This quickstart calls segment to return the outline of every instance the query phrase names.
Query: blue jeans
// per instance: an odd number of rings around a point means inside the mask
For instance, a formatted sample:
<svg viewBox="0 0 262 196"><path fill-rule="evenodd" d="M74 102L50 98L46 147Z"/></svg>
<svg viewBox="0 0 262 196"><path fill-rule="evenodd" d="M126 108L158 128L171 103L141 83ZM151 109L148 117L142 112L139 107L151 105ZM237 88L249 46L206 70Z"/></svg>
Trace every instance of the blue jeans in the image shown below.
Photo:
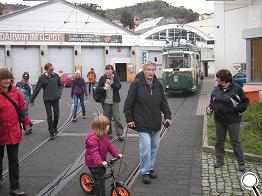
<svg viewBox="0 0 262 196"><path fill-rule="evenodd" d="M78 101L79 98L80 102L82 109L82 114L85 115L85 110L84 99L84 95L74 95L73 98L74 106L73 117L74 119L77 115Z"/></svg>
<svg viewBox="0 0 262 196"><path fill-rule="evenodd" d="M150 132L152 133L144 132L139 132L139 150L140 166L140 170L142 175L147 174L149 174L149 171L154 169L154 165L158 148L159 148L160 138L160 131L156 132Z"/></svg>

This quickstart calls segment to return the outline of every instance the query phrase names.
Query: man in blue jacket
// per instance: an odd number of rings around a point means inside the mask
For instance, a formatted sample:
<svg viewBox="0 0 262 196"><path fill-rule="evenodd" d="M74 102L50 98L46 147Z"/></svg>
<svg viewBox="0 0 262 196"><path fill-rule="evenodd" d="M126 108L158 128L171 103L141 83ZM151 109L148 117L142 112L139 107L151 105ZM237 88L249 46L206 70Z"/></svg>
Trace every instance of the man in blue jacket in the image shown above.
<svg viewBox="0 0 262 196"><path fill-rule="evenodd" d="M245 94L243 90L239 85L232 82L232 75L229 70L224 69L217 71L216 76L217 85L214 89L211 95L210 103L207 109L207 113L210 114L214 111L214 116L216 128L216 142L215 146L216 154L216 160L214 163L214 167L217 168L224 166L224 157L225 151L224 147L227 131L229 132L230 141L239 166L239 171L245 171L244 153L242 145L239 136L241 118L241 114L246 110L249 104L249 100Z"/></svg>
<svg viewBox="0 0 262 196"><path fill-rule="evenodd" d="M87 92L85 80L81 77L81 74L79 70L76 71L76 76L73 80L72 83L71 94L71 98L73 98L74 105L73 118L73 122L76 122L77 120L76 115L77 117L78 100L80 100L80 102L82 109L82 115L85 120L86 116L86 112L84 102L84 95L87 99Z"/></svg>

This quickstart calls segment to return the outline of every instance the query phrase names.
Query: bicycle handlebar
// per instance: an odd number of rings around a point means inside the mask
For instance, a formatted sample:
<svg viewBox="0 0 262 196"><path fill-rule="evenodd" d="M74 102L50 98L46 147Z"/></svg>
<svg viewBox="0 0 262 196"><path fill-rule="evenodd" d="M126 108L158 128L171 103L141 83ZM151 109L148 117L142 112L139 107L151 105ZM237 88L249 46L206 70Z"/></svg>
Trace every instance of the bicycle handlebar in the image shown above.
<svg viewBox="0 0 262 196"><path fill-rule="evenodd" d="M120 159L120 157L116 157L118 158L114 158L108 161L107 162L109 167L113 167L116 161Z"/></svg>

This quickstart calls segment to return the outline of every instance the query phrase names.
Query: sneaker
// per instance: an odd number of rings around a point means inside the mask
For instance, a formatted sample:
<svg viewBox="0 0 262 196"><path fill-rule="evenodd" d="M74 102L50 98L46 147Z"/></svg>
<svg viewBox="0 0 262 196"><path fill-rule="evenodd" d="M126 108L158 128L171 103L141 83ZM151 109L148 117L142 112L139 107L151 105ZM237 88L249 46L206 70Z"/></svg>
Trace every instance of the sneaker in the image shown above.
<svg viewBox="0 0 262 196"><path fill-rule="evenodd" d="M10 191L10 195L19 196L26 196L26 193L23 191L19 189L11 189Z"/></svg>
<svg viewBox="0 0 262 196"><path fill-rule="evenodd" d="M122 136L118 136L117 139L118 141L122 142L124 139L124 137Z"/></svg>
<svg viewBox="0 0 262 196"><path fill-rule="evenodd" d="M73 120L71 121L76 122L77 120L77 118L73 118Z"/></svg>
<svg viewBox="0 0 262 196"><path fill-rule="evenodd" d="M150 170L149 175L149 177L153 179L157 178L157 174L154 170Z"/></svg>
<svg viewBox="0 0 262 196"><path fill-rule="evenodd" d="M83 119L86 119L86 113L84 111L82 114Z"/></svg>
<svg viewBox="0 0 262 196"><path fill-rule="evenodd" d="M54 130L54 135L57 135L58 133L58 129L56 127Z"/></svg>
<svg viewBox="0 0 262 196"><path fill-rule="evenodd" d="M146 174L142 175L142 182L145 184L149 184L150 183L150 179L149 174Z"/></svg>
<svg viewBox="0 0 262 196"><path fill-rule="evenodd" d="M32 129L30 129L24 132L26 133L23 135L28 135L32 134Z"/></svg>
<svg viewBox="0 0 262 196"><path fill-rule="evenodd" d="M215 162L214 163L214 168L221 168L224 164L224 162L222 161L217 161Z"/></svg>
<svg viewBox="0 0 262 196"><path fill-rule="evenodd" d="M50 135L49 140L54 140L55 138L55 136L54 135Z"/></svg>
<svg viewBox="0 0 262 196"><path fill-rule="evenodd" d="M244 172L246 168L245 169L245 164L239 164L238 169L240 172Z"/></svg>

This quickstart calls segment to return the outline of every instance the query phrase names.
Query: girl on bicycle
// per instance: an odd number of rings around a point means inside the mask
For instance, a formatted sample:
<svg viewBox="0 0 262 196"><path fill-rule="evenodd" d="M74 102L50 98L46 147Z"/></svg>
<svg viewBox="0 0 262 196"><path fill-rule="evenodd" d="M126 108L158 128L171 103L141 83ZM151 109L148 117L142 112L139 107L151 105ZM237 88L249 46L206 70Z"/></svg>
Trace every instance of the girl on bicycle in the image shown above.
<svg viewBox="0 0 262 196"><path fill-rule="evenodd" d="M104 116L97 116L94 120L92 124L92 128L88 133L86 137L85 146L86 146L85 163L91 172L95 182L96 191L96 195L99 196L105 196L105 181L104 177L106 170L105 166L107 165L106 158L108 151L109 151L112 156L116 158L121 157L122 157L122 153L121 155L112 144L107 135L110 126L110 122L108 118Z"/></svg>

